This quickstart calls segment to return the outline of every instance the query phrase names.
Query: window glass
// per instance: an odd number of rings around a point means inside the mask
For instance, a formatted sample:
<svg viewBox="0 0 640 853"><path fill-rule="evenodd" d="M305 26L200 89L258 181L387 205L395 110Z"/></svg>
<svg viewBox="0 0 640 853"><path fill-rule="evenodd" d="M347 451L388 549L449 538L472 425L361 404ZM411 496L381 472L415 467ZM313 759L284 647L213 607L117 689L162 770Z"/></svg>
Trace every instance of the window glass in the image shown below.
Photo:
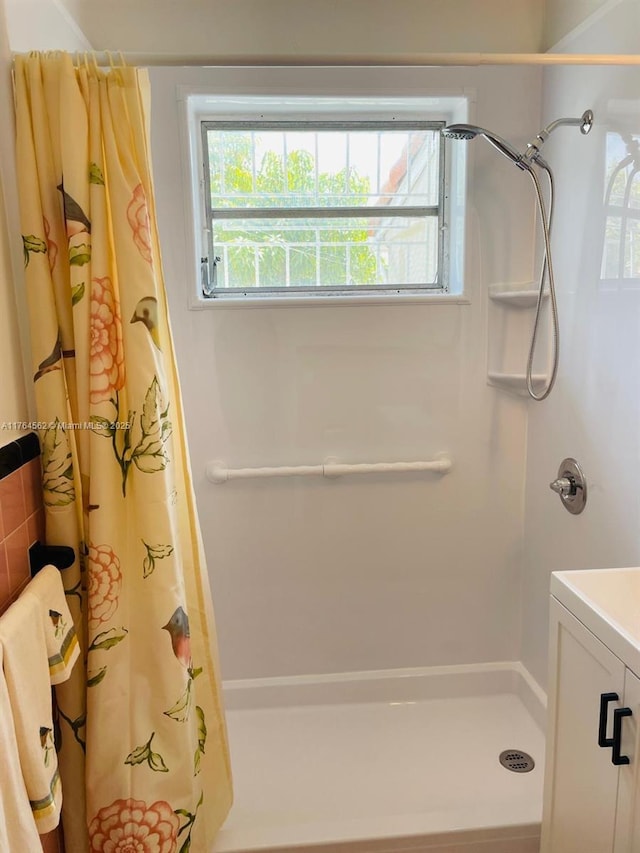
<svg viewBox="0 0 640 853"><path fill-rule="evenodd" d="M203 290L207 297L249 292L254 294L394 289L445 289L444 253L445 181L444 146L440 131L443 122L365 121L201 121L204 174L204 206L206 218L207 258L203 260Z"/></svg>

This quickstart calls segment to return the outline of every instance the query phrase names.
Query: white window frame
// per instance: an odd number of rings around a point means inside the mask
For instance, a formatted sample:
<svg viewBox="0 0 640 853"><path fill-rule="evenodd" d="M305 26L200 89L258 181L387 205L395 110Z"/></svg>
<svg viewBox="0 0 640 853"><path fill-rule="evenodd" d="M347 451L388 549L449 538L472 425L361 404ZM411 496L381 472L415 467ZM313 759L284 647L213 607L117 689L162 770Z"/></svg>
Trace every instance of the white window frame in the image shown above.
<svg viewBox="0 0 640 853"><path fill-rule="evenodd" d="M185 138L190 152L189 176L192 190L190 211L193 228L192 283L189 300L190 308L198 310L213 307L317 305L337 304L342 305L414 301L467 302L463 295L464 213L466 201L466 146L449 146L442 175L444 213L441 229L443 235L439 269L445 277L442 287L353 286L349 289L342 288L316 287L304 293L297 289L293 293L284 288L280 293L245 290L233 294L221 293L212 298L202 294L202 266L210 256L204 191L205 181L201 126L203 121L274 120L295 117L298 121L343 122L357 114L358 121L369 122L401 121L445 124L468 120L471 93L468 89L422 96L370 96L284 95L258 94L241 91L232 94L209 92L189 87L180 98L185 104ZM454 253L456 260L453 266L451 258Z"/></svg>

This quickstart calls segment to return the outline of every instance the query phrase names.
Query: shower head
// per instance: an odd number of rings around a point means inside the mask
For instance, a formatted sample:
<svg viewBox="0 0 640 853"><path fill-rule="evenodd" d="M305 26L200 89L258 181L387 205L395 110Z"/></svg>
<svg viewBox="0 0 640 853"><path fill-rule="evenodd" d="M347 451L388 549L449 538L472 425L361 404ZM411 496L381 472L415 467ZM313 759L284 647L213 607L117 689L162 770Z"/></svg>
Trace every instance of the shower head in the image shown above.
<svg viewBox="0 0 640 853"><path fill-rule="evenodd" d="M483 137L495 148L502 154L521 169L530 168L522 162L522 155L509 143L491 131L477 126L465 124L453 124L442 128L441 133L446 138L469 141L479 136Z"/></svg>
<svg viewBox="0 0 640 853"><path fill-rule="evenodd" d="M553 121L538 133L534 140L527 145L525 152L521 154L509 143L491 131L474 125L464 124L453 124L442 128L441 132L444 137L459 140L469 141L479 136L483 137L502 154L521 169L530 171L532 162L536 163L544 169L549 170L548 164L540 156L540 149L550 134L559 126L577 126L583 135L589 134L594 118L592 110L587 110L578 118L563 118Z"/></svg>
<svg viewBox="0 0 640 853"><path fill-rule="evenodd" d="M580 118L563 118L553 121L543 129L527 147L524 153L520 154L512 145L492 132L474 125L462 124L455 124L443 127L441 131L443 137L458 140L472 140L478 136L482 136L495 148L517 166L528 174L534 185L544 239L544 254L539 285L539 293L526 370L526 385L528 393L534 400L541 401L548 397L554 385L557 373L559 360L559 329L550 241L554 199L554 182L552 170L541 156L539 150L553 130L562 125L577 126L583 135L589 134L593 123L593 112L587 109ZM544 285L548 279L550 298L553 333L553 358L550 378L541 392L537 393L533 385L533 367ZM538 170L533 168L533 164L547 173L549 185L549 208L547 214L538 176Z"/></svg>
<svg viewBox="0 0 640 853"><path fill-rule="evenodd" d="M572 118L563 118L555 120L549 124L537 134L534 140L528 143L523 158L528 161L543 162L539 155L539 151L541 147L546 141L550 134L559 126L574 126L579 127L581 134L586 135L589 133L593 125L594 115L591 110L586 110L580 117Z"/></svg>
<svg viewBox="0 0 640 853"><path fill-rule="evenodd" d="M442 128L441 133L446 138L468 141L476 137L481 132L480 128L464 124L454 124Z"/></svg>

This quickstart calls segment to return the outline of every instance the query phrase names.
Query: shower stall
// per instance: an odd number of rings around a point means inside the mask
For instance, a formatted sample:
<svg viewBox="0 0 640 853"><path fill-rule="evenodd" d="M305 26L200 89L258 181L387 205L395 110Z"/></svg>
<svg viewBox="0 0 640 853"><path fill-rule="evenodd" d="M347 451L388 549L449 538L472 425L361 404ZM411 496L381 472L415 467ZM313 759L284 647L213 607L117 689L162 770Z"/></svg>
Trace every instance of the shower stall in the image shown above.
<svg viewBox="0 0 640 853"><path fill-rule="evenodd" d="M639 564L634 468L623 461L637 456L640 413L638 388L640 299L634 146L640 137L640 71L636 65L379 68L152 69L152 135L159 222L198 501L215 603L235 787L235 804L214 853L300 850L327 853L533 853L538 850L542 804L549 572L558 569ZM410 300L188 309L184 260L192 253L193 229L176 225L190 205L181 106L188 91L239 91L386 93L462 95L468 99L467 135L482 133L493 145L450 141L466 154L464 293ZM450 472L404 471L326 478L279 477L212 483L205 470L317 466L328 457L347 463L433 459L444 451L453 462ZM566 456L579 459L590 481L589 507L578 517L564 512L548 485ZM550 241L544 241L552 214L545 185L541 217L528 171L512 165L544 126L543 168L553 169L555 197ZM627 43L634 11L623 1L606 16L612 51ZM560 336L560 366L554 376L554 322L548 282L552 255ZM557 116L580 116L589 107L594 124L583 138L578 127L554 128ZM594 29L579 32L570 50L590 52ZM530 402L527 387L543 398L555 378L553 393L541 403ZM529 357L538 312L535 357Z"/></svg>

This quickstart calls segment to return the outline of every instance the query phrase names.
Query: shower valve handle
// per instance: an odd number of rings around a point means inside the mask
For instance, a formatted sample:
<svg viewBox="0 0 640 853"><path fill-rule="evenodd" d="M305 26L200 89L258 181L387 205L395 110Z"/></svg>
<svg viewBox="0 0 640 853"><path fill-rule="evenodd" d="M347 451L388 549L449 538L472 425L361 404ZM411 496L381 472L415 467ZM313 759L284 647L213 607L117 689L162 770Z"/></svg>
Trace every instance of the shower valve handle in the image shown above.
<svg viewBox="0 0 640 853"><path fill-rule="evenodd" d="M549 484L551 489L558 494L562 496L576 495L576 482L574 478L564 477L560 477Z"/></svg>
<svg viewBox="0 0 640 853"><path fill-rule="evenodd" d="M575 459L568 457L561 463L557 473L557 478L549 484L551 489L559 496L564 507L572 514L580 514L585 507L587 495L587 484L583 471Z"/></svg>

